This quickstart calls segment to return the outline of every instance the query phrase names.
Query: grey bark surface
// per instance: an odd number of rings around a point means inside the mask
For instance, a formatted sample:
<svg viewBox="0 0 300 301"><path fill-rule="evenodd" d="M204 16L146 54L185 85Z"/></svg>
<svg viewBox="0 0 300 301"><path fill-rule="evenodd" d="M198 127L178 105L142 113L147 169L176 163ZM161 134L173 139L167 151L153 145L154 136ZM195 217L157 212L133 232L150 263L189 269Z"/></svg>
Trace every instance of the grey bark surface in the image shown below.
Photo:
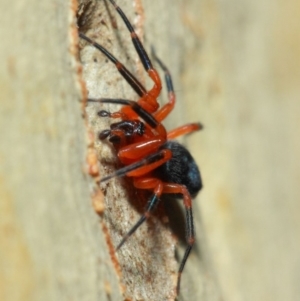
<svg viewBox="0 0 300 301"><path fill-rule="evenodd" d="M119 167L112 147L98 142L97 133L110 124L96 115L102 106L89 104L85 113L83 106L85 97L120 97L138 99L110 62L92 47L80 42L80 60L77 56L78 44L75 20L76 2L44 1L9 2L2 0L0 4L2 25L0 29L0 95L1 99L0 114L0 300L111 300L173 300L178 264L174 255L176 250L180 259L185 246L177 243L176 235L167 226L163 208L129 239L116 255L113 248L141 214L146 199L131 188L129 180L115 179L98 187L97 180ZM196 244L182 276L181 300L228 300L233 301L256 300L297 300L299 295L300 267L299 251L300 221L299 214L300 144L298 136L300 105L300 41L299 4L296 0L280 1L190 1L118 0L119 4L129 17L148 50L154 45L157 53L172 72L177 99L177 107L165 123L168 130L190 121L200 121L206 126L203 131L179 140L187 146L200 166L205 188L194 201ZM110 4L101 0L91 2L92 13L86 15L85 32L107 48L150 88L151 84L142 68L123 23ZM164 90L160 101L165 102L168 96ZM87 173L96 169L94 180ZM92 160L95 153L100 165ZM113 106L108 106L110 111L118 110Z"/></svg>

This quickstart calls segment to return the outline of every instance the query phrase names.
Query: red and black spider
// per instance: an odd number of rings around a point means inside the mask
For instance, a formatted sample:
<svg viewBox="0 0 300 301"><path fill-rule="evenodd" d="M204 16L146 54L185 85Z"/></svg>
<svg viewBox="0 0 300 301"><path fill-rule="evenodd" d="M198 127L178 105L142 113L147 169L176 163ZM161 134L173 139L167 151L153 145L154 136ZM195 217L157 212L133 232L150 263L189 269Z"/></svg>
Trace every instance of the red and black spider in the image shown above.
<svg viewBox="0 0 300 301"><path fill-rule="evenodd" d="M171 112L175 104L175 96L171 76L168 69L156 55L152 47L152 55L164 73L168 92L169 101L160 108L157 100L162 88L160 76L152 64L142 44L125 14L117 5L114 0L109 0L121 17L130 33L133 44L146 71L155 85L148 91L133 74L107 50L81 32L79 36L99 50L113 63L124 78L139 96L138 102L126 99L112 99L108 98L94 99L88 99L89 102L110 103L123 105L121 110L113 113L103 110L97 113L101 117L118 118L122 120L111 124L109 129L104 130L98 135L101 140L108 139L114 146L118 153L119 160L125 166L109 176L102 178L101 182L107 181L112 178L126 176L132 178L134 186L138 189L143 189L153 191L153 195L150 199L143 215L123 238L115 250L119 250L126 241L150 215L160 200L162 194L168 194L177 198L182 195L186 213L187 241L188 245L178 271L177 294L179 293L181 275L195 240L192 209L192 197L195 197L202 187L200 172L192 156L186 148L172 139L202 129L201 123L190 123L167 132L162 122Z"/></svg>

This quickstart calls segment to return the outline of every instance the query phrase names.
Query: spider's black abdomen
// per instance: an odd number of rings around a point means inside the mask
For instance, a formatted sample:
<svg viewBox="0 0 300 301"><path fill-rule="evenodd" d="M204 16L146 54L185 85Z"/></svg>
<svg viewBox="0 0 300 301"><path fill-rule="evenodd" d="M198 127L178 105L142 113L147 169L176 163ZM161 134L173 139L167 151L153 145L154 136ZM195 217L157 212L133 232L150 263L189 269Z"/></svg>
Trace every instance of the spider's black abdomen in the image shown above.
<svg viewBox="0 0 300 301"><path fill-rule="evenodd" d="M167 141L160 149L170 149L173 155L171 159L159 167L155 171L155 175L160 179L165 182L180 184L186 186L191 196L195 197L202 187L202 182L200 172L196 163L188 150L182 145L177 142L173 141Z"/></svg>

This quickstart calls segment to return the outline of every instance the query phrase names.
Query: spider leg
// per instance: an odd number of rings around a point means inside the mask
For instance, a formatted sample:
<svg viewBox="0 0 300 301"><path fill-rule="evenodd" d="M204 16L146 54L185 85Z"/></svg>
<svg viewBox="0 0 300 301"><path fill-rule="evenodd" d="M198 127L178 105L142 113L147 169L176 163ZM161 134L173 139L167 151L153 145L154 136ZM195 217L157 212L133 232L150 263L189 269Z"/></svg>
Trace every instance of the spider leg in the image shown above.
<svg viewBox="0 0 300 301"><path fill-rule="evenodd" d="M158 73L153 67L150 59L135 31L133 27L128 19L120 7L116 4L114 0L110 0L110 1L117 11L123 20L125 24L131 35L131 38L134 46L146 71L151 79L153 80L154 84L153 88L148 92L151 96L151 98L146 100L155 107L156 107L153 112L158 108L156 99L159 95L162 87L160 78Z"/></svg>
<svg viewBox="0 0 300 301"><path fill-rule="evenodd" d="M105 110L102 110L97 113L99 117L103 117L116 118L128 119L129 117L124 114L125 113L119 112L114 112L112 113ZM86 101L95 102L95 99L89 99Z"/></svg>
<svg viewBox="0 0 300 301"><path fill-rule="evenodd" d="M159 135L163 137L166 137L166 131L164 126L159 122L146 110L137 102L131 100L123 99L122 99L121 99L99 98L101 99L88 99L89 103L90 102L109 103L125 105L125 106L129 106L132 110L152 128L156 130ZM105 116L109 116L110 113L106 111L101 111L98 113L102 112L101 114ZM131 115L133 116L126 116L129 118L135 119L136 116ZM122 114L123 113L117 112L118 113Z"/></svg>
<svg viewBox="0 0 300 301"><path fill-rule="evenodd" d="M200 123L189 123L191 124L187 124L174 129L168 132L167 135L168 140L177 138L177 137L188 134L192 132L197 131L203 129L203 125Z"/></svg>
<svg viewBox="0 0 300 301"><path fill-rule="evenodd" d="M120 177L124 176L135 177L141 176L148 173L164 163L169 160L172 156L172 155L171 151L167 149L162 149L164 150L161 150L156 153L152 154L137 162L131 164L119 169L112 174L103 178L102 178L100 182L104 182L114 177Z"/></svg>
<svg viewBox="0 0 300 301"><path fill-rule="evenodd" d="M155 154L159 148L164 142L164 140L158 137L157 137L152 138L143 140L145 141L133 143L129 145L127 145L121 148L118 153L119 158L122 162L125 161L139 161L140 159L151 154L155 155Z"/></svg>
<svg viewBox="0 0 300 301"><path fill-rule="evenodd" d="M116 251L118 251L131 235L143 224L150 215L150 214L156 206L160 200L157 196L157 195L154 194L151 199L150 199L146 208L146 210L139 220L136 223L127 233L122 239L121 241L116 248Z"/></svg>
<svg viewBox="0 0 300 301"><path fill-rule="evenodd" d="M126 241L144 222L150 217L151 213L156 207L160 200L160 196L162 192L163 186L162 182L160 180L153 178L138 178L140 179L135 179L134 184L137 187L143 189L147 189L143 187L146 185L151 189L154 189L154 193L148 202L146 209L143 214L140 218L130 230L128 231L119 244L116 249L118 251Z"/></svg>
<svg viewBox="0 0 300 301"><path fill-rule="evenodd" d="M164 63L157 57L154 47L151 48L152 55L157 63L159 64L160 68L164 71L165 77L165 81L167 86L169 102L162 106L154 115L155 118L160 122L166 118L173 109L175 105L176 98L173 86L171 75L168 69Z"/></svg>
<svg viewBox="0 0 300 301"><path fill-rule="evenodd" d="M149 113L144 109L136 102L131 100L123 99L99 98L101 99L88 99L89 102L109 103L110 103L130 106L135 113L147 123L150 127L155 128L158 126L159 122Z"/></svg>
<svg viewBox="0 0 300 301"><path fill-rule="evenodd" d="M175 194L182 194L186 213L186 229L187 227L186 235L188 246L186 249L178 271L178 275L176 289L178 296L180 289L180 285L181 275L185 266L187 260L191 251L195 241L194 224L193 220L192 203L191 197L188 191L184 185L163 182L158 179L154 178L140 178L134 178L134 186L139 189L153 189L154 193L152 197L149 201L145 211L141 217L136 223L123 238L117 247L118 251L126 241L145 221L150 215L159 201L162 193Z"/></svg>
<svg viewBox="0 0 300 301"><path fill-rule="evenodd" d="M165 73L165 79L167 87L168 93L169 102L167 103L160 109L154 114L155 119L160 122L166 118L170 113L173 109L175 105L176 98L173 86L171 75L168 69L164 63L157 57L154 47L151 48L152 52L152 55L156 61ZM184 135L203 128L203 126L199 123L193 123L185 125L184 125L169 132L167 136L168 139L173 139L178 137L179 136Z"/></svg>
<svg viewBox="0 0 300 301"><path fill-rule="evenodd" d="M186 214L186 237L188 245L188 246L185 251L185 253L179 267L178 274L176 290L178 296L180 289L180 285L181 275L187 260L195 241L194 224L193 219L192 206L192 202L191 197L188 191L185 186L178 184L168 183L164 183L163 189L163 193L172 193L177 194L179 193L183 195L183 200L185 208Z"/></svg>
<svg viewBox="0 0 300 301"><path fill-rule="evenodd" d="M101 45L88 37L83 33L79 31L79 37L83 39L94 46L95 48L99 50L115 65L119 72L139 96L141 97L146 94L147 91L144 87L132 73L120 62L106 49Z"/></svg>

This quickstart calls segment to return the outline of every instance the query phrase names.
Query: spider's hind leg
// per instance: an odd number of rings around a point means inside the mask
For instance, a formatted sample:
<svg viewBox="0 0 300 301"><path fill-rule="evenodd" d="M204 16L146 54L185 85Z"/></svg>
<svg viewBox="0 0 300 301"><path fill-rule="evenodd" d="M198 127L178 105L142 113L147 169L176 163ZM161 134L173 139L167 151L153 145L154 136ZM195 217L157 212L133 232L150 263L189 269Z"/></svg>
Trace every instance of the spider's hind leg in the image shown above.
<svg viewBox="0 0 300 301"><path fill-rule="evenodd" d="M157 186L155 190L154 189L154 193L152 196L149 200L146 208L143 214L140 218L131 229L127 232L118 245L116 249L118 251L131 235L151 216L151 214L157 206L160 200L160 197L162 188L161 185L162 187L161 181Z"/></svg>

